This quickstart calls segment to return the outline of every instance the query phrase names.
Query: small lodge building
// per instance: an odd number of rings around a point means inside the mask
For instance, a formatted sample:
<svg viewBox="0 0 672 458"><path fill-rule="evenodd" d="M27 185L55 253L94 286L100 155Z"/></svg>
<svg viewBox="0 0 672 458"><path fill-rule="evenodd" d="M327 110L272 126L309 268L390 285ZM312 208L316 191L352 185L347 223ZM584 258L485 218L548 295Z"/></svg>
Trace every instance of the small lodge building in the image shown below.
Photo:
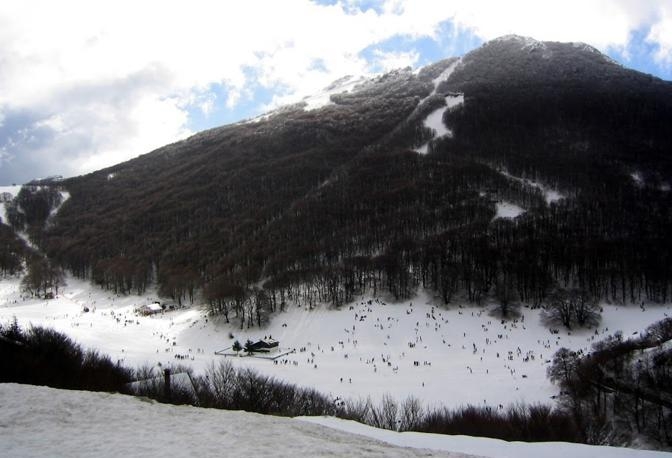
<svg viewBox="0 0 672 458"><path fill-rule="evenodd" d="M275 349L279 348L279 342L270 336L269 336L254 342L253 342L248 346L246 346L246 350L250 352L269 352Z"/></svg>
<svg viewBox="0 0 672 458"><path fill-rule="evenodd" d="M153 302L155 303L146 304L136 308L136 312L144 316L152 315L155 314L160 313L164 310L158 302Z"/></svg>

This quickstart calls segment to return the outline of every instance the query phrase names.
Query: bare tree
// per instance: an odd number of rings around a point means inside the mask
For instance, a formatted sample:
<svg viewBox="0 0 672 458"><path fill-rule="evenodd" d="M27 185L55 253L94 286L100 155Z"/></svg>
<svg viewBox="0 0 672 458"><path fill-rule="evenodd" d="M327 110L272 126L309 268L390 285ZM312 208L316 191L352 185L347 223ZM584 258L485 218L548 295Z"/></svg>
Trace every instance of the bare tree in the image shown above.
<svg viewBox="0 0 672 458"><path fill-rule="evenodd" d="M559 323L567 328L571 328L572 320L574 314L572 301L569 292L565 289L558 288L550 294L547 306L545 307L546 311L545 321L549 324Z"/></svg>
<svg viewBox="0 0 672 458"><path fill-rule="evenodd" d="M578 325L582 327L591 327L597 325L601 318L600 314L601 310L595 298L584 289L575 289L570 292L574 306L574 317Z"/></svg>
<svg viewBox="0 0 672 458"><path fill-rule="evenodd" d="M590 327L598 324L601 318L599 305L592 295L584 289L574 289L568 290L563 288L559 288L551 293L546 310L545 321L549 324L557 323L562 325L569 329L574 325L582 327Z"/></svg>
<svg viewBox="0 0 672 458"><path fill-rule="evenodd" d="M413 396L408 396L403 402L401 406L399 430L402 431L411 431L416 429L420 424L424 415L424 411L420 400Z"/></svg>

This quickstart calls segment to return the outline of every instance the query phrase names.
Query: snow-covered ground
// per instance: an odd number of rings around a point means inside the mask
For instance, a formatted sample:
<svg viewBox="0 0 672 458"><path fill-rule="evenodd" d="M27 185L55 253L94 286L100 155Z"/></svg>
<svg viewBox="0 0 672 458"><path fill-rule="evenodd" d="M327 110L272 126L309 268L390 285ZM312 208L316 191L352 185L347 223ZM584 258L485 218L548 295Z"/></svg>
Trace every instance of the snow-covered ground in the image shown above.
<svg viewBox="0 0 672 458"><path fill-rule="evenodd" d="M496 439L456 435L443 435L409 432L400 433L387 430L379 429L351 421L330 417L300 417L301 420L347 432L365 436L398 446L425 448L437 451L448 451L488 457L511 458L596 458L607 457L611 458L640 457L669 457L671 453L663 452L637 450L633 449L559 442L540 442L536 443L516 442L509 442Z"/></svg>
<svg viewBox="0 0 672 458"><path fill-rule="evenodd" d="M415 448L404 448L370 438L292 419L250 413L167 405L123 395L62 390L13 384L0 384L0 449L5 457L108 457L115 458L120 456L143 457L189 456L196 457L231 456L264 457L333 457L337 456L420 457L432 456L461 458L466 456L458 453L436 452Z"/></svg>
<svg viewBox="0 0 672 458"><path fill-rule="evenodd" d="M521 443L482 438L414 433L400 433L373 428L353 422L327 417L303 417L296 419L268 416L251 413L159 404L150 400L114 394L73 391L14 384L0 384L0 449L5 457L93 456L100 457L135 456L151 457L180 456L248 456L287 457L291 456L328 457L338 456L433 457L465 458L469 456L502 457L588 458L663 457L670 453L563 443Z"/></svg>
<svg viewBox="0 0 672 458"><path fill-rule="evenodd" d="M266 329L239 330L239 319L227 324L220 318L209 318L199 306L152 316L137 316L134 307L153 301L157 296L117 296L70 277L68 284L54 300L22 299L17 278L0 280L0 323L6 323L16 317L21 325L33 324L51 327L64 332L87 348L95 348L131 367L146 364L168 366L181 364L193 367L198 373L226 358L214 352L232 346L231 332L242 343L270 335L279 341L282 351L296 351L274 361L247 357L228 357L235 365L253 367L262 372L299 385L313 387L327 395L358 399L370 396L376 401L386 393L401 401L412 394L429 407L442 405L452 407L468 404L497 406L518 402L551 402L558 389L546 379L546 368L554 352L562 346L588 350L593 342L618 330L629 336L672 313L672 306L621 307L605 305L602 323L598 329L552 333L540 323L540 311L523 307L521 319L514 322L503 322L489 315L490 306L439 306L425 293L399 304L390 304L380 299L364 297L335 311L323 305L311 311L295 306L275 315Z"/></svg>

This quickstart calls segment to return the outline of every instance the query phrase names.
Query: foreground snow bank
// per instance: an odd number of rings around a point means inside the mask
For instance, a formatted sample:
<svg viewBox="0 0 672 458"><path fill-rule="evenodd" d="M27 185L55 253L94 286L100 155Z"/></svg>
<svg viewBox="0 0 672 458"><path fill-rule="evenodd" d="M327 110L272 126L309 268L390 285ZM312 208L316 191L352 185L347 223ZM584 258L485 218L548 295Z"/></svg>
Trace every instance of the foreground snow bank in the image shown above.
<svg viewBox="0 0 672 458"><path fill-rule="evenodd" d="M449 436L419 433L398 433L374 428L354 422L328 417L305 417L293 419L247 413L161 404L145 399L115 394L72 391L16 384L0 384L0 448L5 456L37 457L46 456L87 456L108 457L127 456L162 457L168 455L209 456L362 456L415 457L426 456L464 458L468 456L499 457L621 457L664 457L670 453L563 443L522 443L464 436Z"/></svg>
<svg viewBox="0 0 672 458"><path fill-rule="evenodd" d="M466 456L461 454L399 447L361 436L291 419L247 413L160 404L134 397L113 394L70 391L16 384L0 384L0 446L3 456L20 457L86 456L105 457L132 456L152 457L181 456L261 456L265 457L294 456L370 456L403 457L439 456L459 458Z"/></svg>
<svg viewBox="0 0 672 458"><path fill-rule="evenodd" d="M607 457L611 458L640 457L644 458L665 457L670 457L670 453L629 449L613 447L557 442L536 443L510 442L496 439L461 436L442 435L410 432L399 433L393 431L378 429L355 422L331 417L300 417L302 421L318 424L355 434L359 434L391 444L407 447L422 447L438 451L451 451L493 457L530 458L542 457L547 458L594 458Z"/></svg>

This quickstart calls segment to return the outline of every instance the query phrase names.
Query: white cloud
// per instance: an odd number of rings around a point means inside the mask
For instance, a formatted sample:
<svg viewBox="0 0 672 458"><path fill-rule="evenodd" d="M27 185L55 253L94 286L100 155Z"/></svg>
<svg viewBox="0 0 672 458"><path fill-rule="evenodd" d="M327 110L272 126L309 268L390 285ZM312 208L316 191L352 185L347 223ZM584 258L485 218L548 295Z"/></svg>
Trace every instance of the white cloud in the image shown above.
<svg viewBox="0 0 672 458"><path fill-rule="evenodd" d="M672 66L672 3L666 3L662 5L661 4L659 20L651 28L646 40L658 46L658 49L655 55L656 60L663 65Z"/></svg>
<svg viewBox="0 0 672 458"><path fill-rule="evenodd" d="M69 151L68 158L77 157L66 173L77 173L134 156L188 134L188 111L198 109L207 115L218 102L231 108L252 97L254 88L263 87L275 90L274 104L287 102L317 91L344 74L365 74L371 65L359 53L393 36L436 37L441 22L452 19L458 30L468 31L486 40L510 32L548 40L585 41L600 48L626 49L633 30L648 29L647 39L658 46L657 59L669 63L672 46L672 5L654 0L571 0L542 3L536 0L489 1L481 0L382 0L376 9L360 10L356 0L345 0L333 5L319 5L306 0L248 0L240 2L209 0L102 1L72 0L8 0L0 3L0 114L0 126L8 124L8 113L30 112L34 128L52 129L52 150L45 148L40 154L84 146L75 154ZM373 52L376 63L386 69L417 63L419 56L416 51ZM215 99L208 89L215 83L226 87L227 95ZM0 142L14 157L6 138Z"/></svg>
<svg viewBox="0 0 672 458"><path fill-rule="evenodd" d="M379 50L374 50L375 62L383 71L387 71L400 68L404 68L410 66L414 66L418 61L420 57L419 53L415 51L405 52L386 52Z"/></svg>
<svg viewBox="0 0 672 458"><path fill-rule="evenodd" d="M493 0L463 0L443 1L425 0L390 0L408 16L427 21L430 12L435 17L444 19L452 18L458 27L470 30L483 39L490 39L503 35L513 33L530 36L542 40L571 41L583 41L603 49L610 46L626 46L633 31L655 20L664 7L662 2L654 0L569 0L559 1L513 0L504 2Z"/></svg>

